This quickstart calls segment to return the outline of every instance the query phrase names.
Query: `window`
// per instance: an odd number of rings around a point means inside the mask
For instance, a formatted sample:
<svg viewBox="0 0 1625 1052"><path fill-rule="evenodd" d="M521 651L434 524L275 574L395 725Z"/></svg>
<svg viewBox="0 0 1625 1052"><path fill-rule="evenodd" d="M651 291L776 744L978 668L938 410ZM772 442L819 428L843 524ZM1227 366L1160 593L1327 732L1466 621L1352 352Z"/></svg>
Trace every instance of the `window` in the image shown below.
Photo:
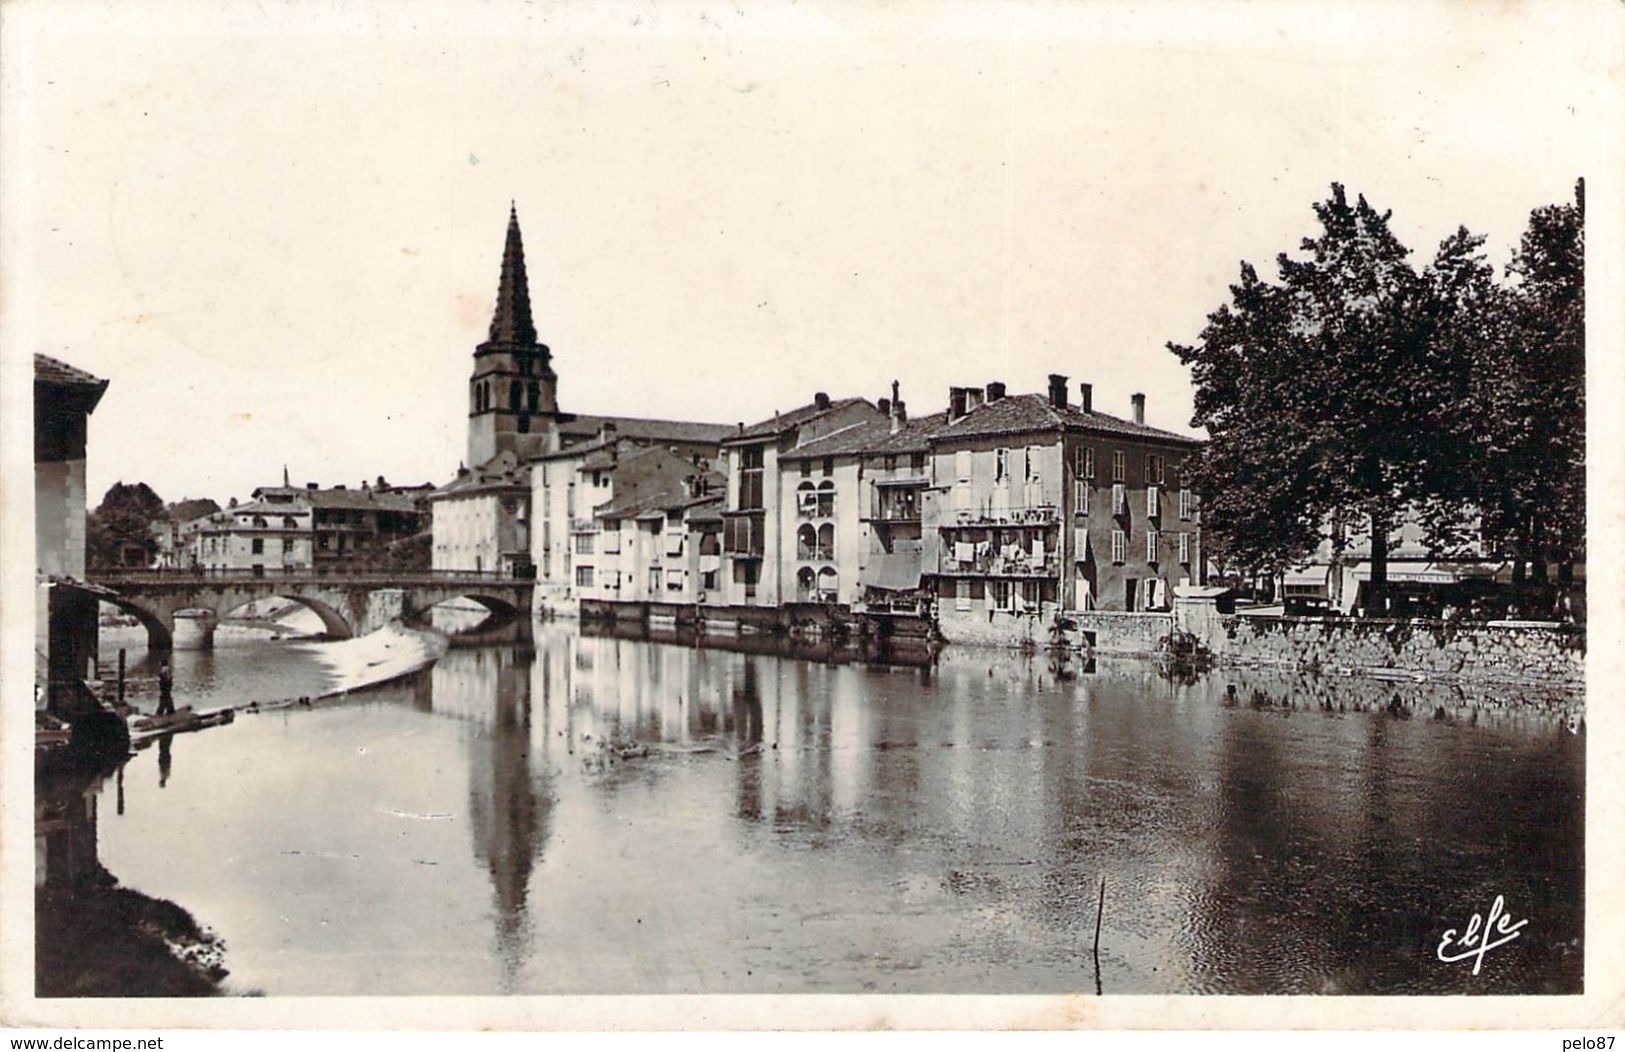
<svg viewBox="0 0 1625 1052"><path fill-rule="evenodd" d="M993 606L995 610L1007 611L1012 608L1012 583L1007 580L995 580L991 583Z"/></svg>
<svg viewBox="0 0 1625 1052"><path fill-rule="evenodd" d="M285 528L293 529L298 528L297 520L291 516L285 516L283 520L283 524Z"/></svg>
<svg viewBox="0 0 1625 1052"><path fill-rule="evenodd" d="M1117 516L1126 516L1128 512L1125 483L1118 482L1112 484L1112 504L1113 514Z"/></svg>
<svg viewBox="0 0 1625 1052"><path fill-rule="evenodd" d="M810 561L816 557L817 543L817 530L809 523L804 523L799 528L797 534L797 559L804 561Z"/></svg>
<svg viewBox="0 0 1625 1052"><path fill-rule="evenodd" d="M826 480L819 485L817 492L817 516L822 517L833 517L835 513L835 489L832 481Z"/></svg>
<svg viewBox="0 0 1625 1052"><path fill-rule="evenodd" d="M667 572L666 577L666 588L668 592L673 592L682 591L686 585L686 571L673 569Z"/></svg>
<svg viewBox="0 0 1625 1052"><path fill-rule="evenodd" d="M1191 490L1183 488L1179 491L1178 504L1178 516L1183 521L1189 521L1191 517Z"/></svg>
<svg viewBox="0 0 1625 1052"><path fill-rule="evenodd" d="M1121 450L1113 451L1112 477L1113 482L1121 482L1125 481L1126 473L1126 460L1125 453Z"/></svg>
<svg viewBox="0 0 1625 1052"><path fill-rule="evenodd" d="M252 554L263 554L264 548L264 542L262 538L254 538L251 543L251 550Z"/></svg>
<svg viewBox="0 0 1625 1052"><path fill-rule="evenodd" d="M591 588L594 584L594 568L591 566L576 566L575 581L577 587L586 588Z"/></svg>
<svg viewBox="0 0 1625 1052"><path fill-rule="evenodd" d="M655 567L650 569L649 576L649 589L651 594L660 592L662 584L663 576L661 568Z"/></svg>
<svg viewBox="0 0 1625 1052"><path fill-rule="evenodd" d="M1154 564L1159 561L1159 540L1158 531L1154 529L1148 529L1146 535L1146 562Z"/></svg>
<svg viewBox="0 0 1625 1052"><path fill-rule="evenodd" d="M1145 463L1145 479L1148 484L1154 483L1160 485L1164 480L1164 457L1156 454L1146 454Z"/></svg>
<svg viewBox="0 0 1625 1052"><path fill-rule="evenodd" d="M763 508L764 477L763 450L761 446L751 446L740 450L740 477L738 503L738 510L755 510Z"/></svg>
<svg viewBox="0 0 1625 1052"><path fill-rule="evenodd" d="M817 543L816 558L820 560L831 561L835 559L835 533L833 524L826 523L819 528L817 535Z"/></svg>
<svg viewBox="0 0 1625 1052"><path fill-rule="evenodd" d="M819 571L817 579L819 598L824 601L834 601L838 594L838 574L834 568L826 566Z"/></svg>
<svg viewBox="0 0 1625 1052"><path fill-rule="evenodd" d="M533 382L528 385L528 396L527 403L529 412L534 413L538 412L539 408L539 397L540 389L537 383ZM528 361L527 363L527 374L528 372Z"/></svg>
<svg viewBox="0 0 1625 1052"><path fill-rule="evenodd" d="M1086 515L1090 513L1090 506L1091 486L1088 480L1084 478L1080 478L1075 481L1075 510L1077 514Z"/></svg>
<svg viewBox="0 0 1625 1052"><path fill-rule="evenodd" d="M522 396L522 386L517 380L511 382L509 390L509 401L508 406L510 411L516 412L521 408Z"/></svg>
<svg viewBox="0 0 1625 1052"><path fill-rule="evenodd" d="M955 600L955 608L959 611L967 611L971 610L970 583L967 579L960 578L956 581Z"/></svg>
<svg viewBox="0 0 1625 1052"><path fill-rule="evenodd" d="M802 458L800 462L800 475L803 479L809 477L811 472L811 461L807 458Z"/></svg>
<svg viewBox="0 0 1625 1052"><path fill-rule="evenodd" d="M1121 529L1112 530L1111 543L1111 559L1114 564L1122 565L1125 561L1126 535Z"/></svg>
<svg viewBox="0 0 1625 1052"><path fill-rule="evenodd" d="M1080 478L1093 479L1095 475L1094 451L1092 447L1079 447L1077 451L1077 474Z"/></svg>
<svg viewBox="0 0 1625 1052"><path fill-rule="evenodd" d="M284 555L291 554L294 550L294 540L291 538L284 538L282 541L282 551Z"/></svg>
<svg viewBox="0 0 1625 1052"><path fill-rule="evenodd" d="M266 528L268 524L266 519L261 516L255 516L252 520L252 525L257 528Z"/></svg>
<svg viewBox="0 0 1625 1052"><path fill-rule="evenodd" d="M893 454L889 454L884 457L884 469L889 472L896 470L897 464L897 457Z"/></svg>
<svg viewBox="0 0 1625 1052"><path fill-rule="evenodd" d="M679 530L671 530L666 533L665 555L669 557L681 556L683 552L685 534Z"/></svg>
<svg viewBox="0 0 1625 1052"><path fill-rule="evenodd" d="M1154 484L1148 486L1146 491L1147 499L1147 513L1148 517L1156 518L1160 516L1160 510L1159 487Z"/></svg>
<svg viewBox="0 0 1625 1052"><path fill-rule="evenodd" d="M923 471L925 467L925 453L914 453L910 455L909 467L913 471Z"/></svg>
<svg viewBox="0 0 1625 1052"><path fill-rule="evenodd" d="M1029 482L1037 481L1039 477L1038 465L1039 461L1039 447L1030 446L1025 449L1024 466L1025 470L1024 479Z"/></svg>
<svg viewBox="0 0 1625 1052"><path fill-rule="evenodd" d="M1190 550L1190 542L1191 534L1184 532L1178 533L1178 560L1181 565L1189 565L1191 561Z"/></svg>
<svg viewBox="0 0 1625 1052"><path fill-rule="evenodd" d="M528 416L521 415L518 420L518 432L522 434L528 434L530 430L530 420Z"/></svg>
<svg viewBox="0 0 1625 1052"><path fill-rule="evenodd" d="M815 517L818 512L818 495L813 483L809 481L804 481L798 486L796 494L798 514L803 518Z"/></svg>
<svg viewBox="0 0 1625 1052"><path fill-rule="evenodd" d="M834 457L824 457L822 461L821 470L822 475L829 476L833 474L834 466Z"/></svg>
<svg viewBox="0 0 1625 1052"><path fill-rule="evenodd" d="M718 570L708 570L701 573L701 589L708 591L713 591L718 588Z"/></svg>
<svg viewBox="0 0 1625 1052"><path fill-rule="evenodd" d="M1008 477L1008 463L1009 449L1001 447L995 450L995 481L1005 481Z"/></svg>
<svg viewBox="0 0 1625 1052"><path fill-rule="evenodd" d="M593 554L594 550L594 535L590 533L577 533L575 536L575 550L576 554Z"/></svg>

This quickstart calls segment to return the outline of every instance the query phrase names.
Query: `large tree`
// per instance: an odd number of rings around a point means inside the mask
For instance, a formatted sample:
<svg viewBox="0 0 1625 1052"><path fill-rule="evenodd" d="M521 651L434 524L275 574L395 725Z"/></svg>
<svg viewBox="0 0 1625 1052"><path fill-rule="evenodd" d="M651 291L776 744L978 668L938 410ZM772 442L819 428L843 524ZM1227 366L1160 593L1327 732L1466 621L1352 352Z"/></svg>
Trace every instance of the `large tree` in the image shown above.
<svg viewBox="0 0 1625 1052"><path fill-rule="evenodd" d="M1168 346L1192 371L1196 389L1196 423L1211 435L1198 469L1206 527L1230 557L1268 573L1303 560L1329 527L1335 553L1344 549L1351 529L1364 528L1371 540L1371 598L1380 609L1385 585L1389 533L1409 502L1428 486L1436 438L1427 428L1437 410L1438 385L1429 332L1430 284L1408 263L1409 252L1389 230L1390 213L1376 211L1361 195L1351 204L1342 186L1333 184L1330 198L1313 206L1322 231L1301 243L1302 259L1279 254L1277 282L1266 282L1245 262L1230 304L1213 313L1197 344Z"/></svg>
<svg viewBox="0 0 1625 1052"><path fill-rule="evenodd" d="M152 523L166 518L166 508L161 498L145 483L126 484L121 481L109 488L99 506L87 518L87 560L92 568L104 568L128 565L150 566L158 546L151 529Z"/></svg>

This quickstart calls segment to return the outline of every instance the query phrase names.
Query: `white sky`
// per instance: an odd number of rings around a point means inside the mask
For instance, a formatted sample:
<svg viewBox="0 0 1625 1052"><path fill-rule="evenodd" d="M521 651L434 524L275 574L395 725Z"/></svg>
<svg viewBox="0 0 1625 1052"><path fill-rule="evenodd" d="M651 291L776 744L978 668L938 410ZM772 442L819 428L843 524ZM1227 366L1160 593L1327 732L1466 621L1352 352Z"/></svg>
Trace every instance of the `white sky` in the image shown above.
<svg viewBox="0 0 1625 1052"><path fill-rule="evenodd" d="M444 481L464 456L469 358L490 320L509 198L519 202L537 329L552 349L565 410L749 422L808 401L815 390L879 397L895 377L914 413L943 408L948 385L1005 380L1013 391L1041 390L1050 371L1094 382L1096 407L1127 416L1131 391L1148 392L1148 422L1184 430L1192 409L1188 375L1163 344L1192 341L1246 258L1265 268L1314 228L1310 207L1338 179L1386 209L1420 264L1458 223L1489 235L1492 259L1503 264L1532 207L1567 199L1617 109L1617 82L1599 81L1611 35L1585 32L1586 5L1247 4L1191 6L891 4L879 14L848 4L285 6L267 1L226 5L8 4L4 14L6 241L18 346L54 354L113 381L91 424L90 504L116 479L149 481L165 499L241 496L290 469L295 482Z"/></svg>

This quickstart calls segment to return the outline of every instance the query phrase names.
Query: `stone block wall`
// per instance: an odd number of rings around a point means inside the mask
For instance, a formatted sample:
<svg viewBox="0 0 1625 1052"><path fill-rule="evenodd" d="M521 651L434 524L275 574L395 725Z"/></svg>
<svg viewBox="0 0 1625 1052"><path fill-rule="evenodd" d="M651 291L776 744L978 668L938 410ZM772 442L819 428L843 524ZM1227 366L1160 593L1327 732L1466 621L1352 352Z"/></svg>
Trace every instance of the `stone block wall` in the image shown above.
<svg viewBox="0 0 1625 1052"><path fill-rule="evenodd" d="M1455 625L1434 621L1268 617L1225 615L1212 620L1199 635L1220 662L1399 674L1526 683L1583 684L1586 643L1585 630L1531 625Z"/></svg>
<svg viewBox="0 0 1625 1052"><path fill-rule="evenodd" d="M1076 631L1068 633L1069 641L1082 647L1092 639L1094 652L1113 654L1150 654L1158 651L1160 642L1172 632L1174 618L1168 613L1092 611L1065 615L1078 626Z"/></svg>

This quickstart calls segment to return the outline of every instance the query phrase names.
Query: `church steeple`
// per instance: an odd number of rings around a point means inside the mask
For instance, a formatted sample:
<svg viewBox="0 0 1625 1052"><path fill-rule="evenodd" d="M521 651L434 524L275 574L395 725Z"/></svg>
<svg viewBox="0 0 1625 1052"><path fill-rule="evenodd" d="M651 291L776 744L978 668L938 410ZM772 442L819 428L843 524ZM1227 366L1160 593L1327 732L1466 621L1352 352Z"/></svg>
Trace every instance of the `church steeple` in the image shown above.
<svg viewBox="0 0 1625 1052"><path fill-rule="evenodd" d="M501 265L498 296L489 331L489 343L528 346L536 345L537 335L532 319L521 232L515 205L511 202L504 252Z"/></svg>
<svg viewBox="0 0 1625 1052"><path fill-rule="evenodd" d="M515 205L511 203L496 304L486 341L475 347L473 371L469 383L468 465L480 466L502 451L513 451L522 459L551 447L556 437L557 377L550 365L551 350L539 341L532 317L521 233Z"/></svg>

